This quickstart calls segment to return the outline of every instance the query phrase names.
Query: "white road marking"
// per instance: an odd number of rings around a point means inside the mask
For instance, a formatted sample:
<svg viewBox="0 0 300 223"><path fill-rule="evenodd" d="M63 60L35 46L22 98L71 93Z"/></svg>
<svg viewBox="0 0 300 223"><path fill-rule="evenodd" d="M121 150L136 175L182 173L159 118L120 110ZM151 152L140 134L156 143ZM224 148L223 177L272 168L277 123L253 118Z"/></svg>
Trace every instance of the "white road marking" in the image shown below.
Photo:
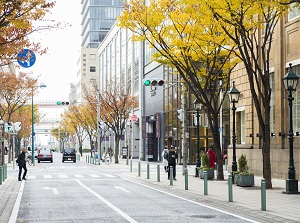
<svg viewBox="0 0 300 223"><path fill-rule="evenodd" d="M27 179L36 179L36 176L26 176Z"/></svg>
<svg viewBox="0 0 300 223"><path fill-rule="evenodd" d="M98 178L99 176L95 174L87 174L90 176L94 178Z"/></svg>
<svg viewBox="0 0 300 223"><path fill-rule="evenodd" d="M42 176L46 179L49 179L53 177L50 175L44 175Z"/></svg>
<svg viewBox="0 0 300 223"><path fill-rule="evenodd" d="M137 221L132 218L124 212L112 204L104 198L91 189L85 185L79 180L76 180L80 185L95 196L104 203L115 211L128 221L132 223L138 223Z"/></svg>
<svg viewBox="0 0 300 223"><path fill-rule="evenodd" d="M52 187L47 187L49 186L41 188L47 190L52 189L53 193L55 194L59 194L57 189Z"/></svg>
<svg viewBox="0 0 300 223"><path fill-rule="evenodd" d="M132 193L131 192L122 187L118 186L114 186L115 188L116 189L121 190L128 193Z"/></svg>
<svg viewBox="0 0 300 223"><path fill-rule="evenodd" d="M66 175L59 175L60 178L68 178L68 176Z"/></svg>
<svg viewBox="0 0 300 223"><path fill-rule="evenodd" d="M110 174L103 174L104 176L112 178L117 176L114 176Z"/></svg>
<svg viewBox="0 0 300 223"><path fill-rule="evenodd" d="M25 184L25 181L22 181L17 197L17 198L14 205L13 210L10 216L9 223L15 223L17 221L18 211L19 213L20 204L24 188Z"/></svg>
<svg viewBox="0 0 300 223"><path fill-rule="evenodd" d="M81 175L73 175L77 178L83 178L83 176Z"/></svg>

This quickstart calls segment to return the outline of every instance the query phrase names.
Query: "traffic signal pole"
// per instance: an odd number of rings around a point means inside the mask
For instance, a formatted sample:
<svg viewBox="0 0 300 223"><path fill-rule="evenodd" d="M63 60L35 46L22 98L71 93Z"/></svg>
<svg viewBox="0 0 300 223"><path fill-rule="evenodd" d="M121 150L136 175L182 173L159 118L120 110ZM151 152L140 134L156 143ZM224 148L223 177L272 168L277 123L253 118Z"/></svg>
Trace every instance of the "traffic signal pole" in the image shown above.
<svg viewBox="0 0 300 223"><path fill-rule="evenodd" d="M101 157L101 150L100 146L101 138L101 131L102 133L101 125L100 108L100 94L99 87L98 85L97 94L97 134L98 132L97 137L97 141L98 157L98 165L100 165Z"/></svg>

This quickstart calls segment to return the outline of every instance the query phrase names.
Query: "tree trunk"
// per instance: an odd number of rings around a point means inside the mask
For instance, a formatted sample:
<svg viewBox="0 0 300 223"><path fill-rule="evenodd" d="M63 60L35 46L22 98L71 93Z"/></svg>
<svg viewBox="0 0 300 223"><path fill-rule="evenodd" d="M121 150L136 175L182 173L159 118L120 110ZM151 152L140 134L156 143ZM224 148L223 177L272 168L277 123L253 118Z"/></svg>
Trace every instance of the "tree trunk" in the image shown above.
<svg viewBox="0 0 300 223"><path fill-rule="evenodd" d="M119 147L120 137L121 136L117 135L115 137L115 163L119 163L119 158L118 160L119 156Z"/></svg>
<svg viewBox="0 0 300 223"><path fill-rule="evenodd" d="M263 132L262 141L263 141L262 146L263 165L263 176L266 181L266 187L267 189L271 189L272 187L271 166L271 164L270 159L271 161L270 152L270 127L267 127L267 125Z"/></svg>

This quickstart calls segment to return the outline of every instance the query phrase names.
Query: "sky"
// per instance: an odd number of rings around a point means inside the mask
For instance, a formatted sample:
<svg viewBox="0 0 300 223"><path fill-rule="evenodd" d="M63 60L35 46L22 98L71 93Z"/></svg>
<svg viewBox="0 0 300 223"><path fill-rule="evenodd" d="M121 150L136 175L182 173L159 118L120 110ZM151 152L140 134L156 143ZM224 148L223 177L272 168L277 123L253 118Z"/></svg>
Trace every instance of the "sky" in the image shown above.
<svg viewBox="0 0 300 223"><path fill-rule="evenodd" d="M77 63L79 56L81 41L81 7L80 0L56 0L56 6L51 10L52 14L47 15L45 19L51 19L56 21L71 24L67 28L49 31L49 30L36 33L30 36L35 42L40 42L42 46L48 48L48 53L41 56L36 54L36 62L31 68L22 68L21 71L24 72L29 73L31 77L38 77L39 83L37 84L44 84L48 87L40 89L38 94L34 96L34 103L38 103L38 101L68 101L69 97L70 83L76 83ZM40 112L45 115L47 119L52 119L59 118L61 113L63 113L65 108L56 106L52 108L43 108L39 107ZM42 144L47 144L50 135L39 135L37 142L42 141ZM37 124L34 129L40 128Z"/></svg>
<svg viewBox="0 0 300 223"><path fill-rule="evenodd" d="M36 54L36 62L31 68L23 68L23 71L30 73L32 77L39 77L39 84L43 83L48 87L40 90L38 95L35 96L35 100L68 101L70 88L70 83L75 83L77 70L77 61L79 57L79 53L81 42L81 13L81 7L80 0L56 0L56 6L51 10L52 14L47 15L46 18L55 20L57 22L63 22L72 25L63 29L51 30L43 31L33 34L31 38L41 43L43 47L49 48L47 54L41 56Z"/></svg>

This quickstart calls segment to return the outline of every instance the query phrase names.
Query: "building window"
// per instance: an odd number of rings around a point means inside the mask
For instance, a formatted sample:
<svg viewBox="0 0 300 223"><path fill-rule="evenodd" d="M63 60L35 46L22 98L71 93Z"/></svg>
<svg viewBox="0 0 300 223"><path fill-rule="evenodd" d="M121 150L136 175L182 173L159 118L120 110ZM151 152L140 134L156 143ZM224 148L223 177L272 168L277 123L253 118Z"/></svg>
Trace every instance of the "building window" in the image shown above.
<svg viewBox="0 0 300 223"><path fill-rule="evenodd" d="M96 72L96 67L95 66L91 66L90 68L90 72Z"/></svg>
<svg viewBox="0 0 300 223"><path fill-rule="evenodd" d="M293 123L294 131L296 132L300 132L300 86L299 82L297 88L296 92L293 92L293 98L294 96L293 105ZM298 76L300 73L300 65L298 65L293 67L292 68L292 72L296 73ZM286 99L284 103L288 103L288 101ZM286 97L287 99L287 94Z"/></svg>
<svg viewBox="0 0 300 223"><path fill-rule="evenodd" d="M237 111L236 114L236 129L237 143L240 144L245 144L245 111L243 110L241 111Z"/></svg>
<svg viewBox="0 0 300 223"><path fill-rule="evenodd" d="M91 60L95 60L96 58L96 54L90 54L90 58Z"/></svg>
<svg viewBox="0 0 300 223"><path fill-rule="evenodd" d="M288 21L292 20L300 16L299 4L297 3L292 3L291 6L291 8L288 14Z"/></svg>

